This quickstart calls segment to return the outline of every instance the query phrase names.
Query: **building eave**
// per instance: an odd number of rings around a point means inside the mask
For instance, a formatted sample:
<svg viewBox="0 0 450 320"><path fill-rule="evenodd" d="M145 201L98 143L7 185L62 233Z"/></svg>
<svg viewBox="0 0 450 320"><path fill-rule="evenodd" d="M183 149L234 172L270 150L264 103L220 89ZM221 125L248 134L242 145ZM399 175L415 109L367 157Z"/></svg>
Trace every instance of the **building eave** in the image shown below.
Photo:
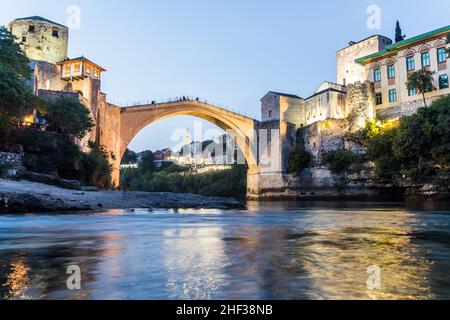
<svg viewBox="0 0 450 320"><path fill-rule="evenodd" d="M364 64L369 63L380 58L394 54L400 50L406 47L413 45L417 43L423 42L425 39L438 37L446 34L450 33L450 25L416 36L396 43L388 46L383 50L373 54L366 56L360 58L355 60L356 63L364 65Z"/></svg>
<svg viewBox="0 0 450 320"><path fill-rule="evenodd" d="M82 62L87 62L93 65L98 68L103 72L107 71L107 70L95 63L88 59L84 57L77 57L79 58L68 59L61 61L56 64L61 65L63 65L69 62L75 62L79 61Z"/></svg>

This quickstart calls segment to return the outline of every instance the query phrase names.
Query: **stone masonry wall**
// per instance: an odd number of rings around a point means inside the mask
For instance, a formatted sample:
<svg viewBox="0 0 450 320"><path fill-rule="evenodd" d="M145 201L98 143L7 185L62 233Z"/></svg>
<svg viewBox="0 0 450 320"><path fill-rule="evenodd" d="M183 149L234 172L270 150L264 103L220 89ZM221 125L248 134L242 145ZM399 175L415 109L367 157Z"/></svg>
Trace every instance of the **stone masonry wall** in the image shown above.
<svg viewBox="0 0 450 320"><path fill-rule="evenodd" d="M405 102L398 106L394 107L377 110L377 117L381 119L390 119L399 118L403 117L410 116L417 112L419 109L424 107L423 99L419 99L409 102ZM430 98L426 98L426 102L429 107L434 101L435 101L441 97L432 97Z"/></svg>
<svg viewBox="0 0 450 320"><path fill-rule="evenodd" d="M346 99L347 109L349 114L354 116L353 123L355 127L351 128L352 131L360 128L365 126L366 119L374 119L376 115L375 102L375 95L372 83L365 81L364 83L358 82L347 86L347 95Z"/></svg>
<svg viewBox="0 0 450 320"><path fill-rule="evenodd" d="M14 166L21 166L23 157L21 154L14 153L0 152L0 165L3 166L7 165Z"/></svg>
<svg viewBox="0 0 450 320"><path fill-rule="evenodd" d="M46 21L31 19L25 19L21 20L15 20L8 25L8 28L14 36L16 36L27 56L32 60L46 61L52 63L56 63L62 61L67 58L68 46L68 28L64 26ZM34 30L30 29L30 25L34 27ZM57 35L53 33L57 31Z"/></svg>

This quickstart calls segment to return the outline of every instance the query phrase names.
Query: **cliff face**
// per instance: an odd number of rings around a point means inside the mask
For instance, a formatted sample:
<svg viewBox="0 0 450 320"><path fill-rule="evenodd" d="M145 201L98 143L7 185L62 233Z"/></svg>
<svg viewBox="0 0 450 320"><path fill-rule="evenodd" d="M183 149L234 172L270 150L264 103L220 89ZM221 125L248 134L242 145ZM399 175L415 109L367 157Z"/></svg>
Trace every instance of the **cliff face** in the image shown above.
<svg viewBox="0 0 450 320"><path fill-rule="evenodd" d="M329 152L344 149L348 150L364 159L366 151L364 147L351 139L352 122L348 120L328 120L318 122L302 129L298 139L303 139L305 149L313 156L310 166L298 174L283 174L278 180L272 180L272 188L265 188L263 198L268 199L290 198L295 199L366 199L375 200L384 199L395 200L410 199L415 200L449 198L449 193L441 187L433 184L417 184L406 180L400 183L381 179L376 176L374 163L364 160L353 164L344 172L338 174L331 171L323 162L324 155Z"/></svg>

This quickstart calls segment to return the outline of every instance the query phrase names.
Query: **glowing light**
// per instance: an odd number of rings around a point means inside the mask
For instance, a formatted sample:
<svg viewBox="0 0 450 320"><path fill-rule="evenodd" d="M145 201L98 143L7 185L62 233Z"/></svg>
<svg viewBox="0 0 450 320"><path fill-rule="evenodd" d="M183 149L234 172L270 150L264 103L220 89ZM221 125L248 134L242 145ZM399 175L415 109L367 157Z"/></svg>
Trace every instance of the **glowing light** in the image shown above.
<svg viewBox="0 0 450 320"><path fill-rule="evenodd" d="M23 120L23 125L28 126L32 125L34 122L34 115L32 114L28 114L30 115L26 115Z"/></svg>
<svg viewBox="0 0 450 320"><path fill-rule="evenodd" d="M22 259L18 259L11 263L11 271L7 277L6 282L1 286L9 287L9 292L5 296L6 299L21 299L25 298L26 291L30 288L30 281L29 276L30 268L26 265Z"/></svg>

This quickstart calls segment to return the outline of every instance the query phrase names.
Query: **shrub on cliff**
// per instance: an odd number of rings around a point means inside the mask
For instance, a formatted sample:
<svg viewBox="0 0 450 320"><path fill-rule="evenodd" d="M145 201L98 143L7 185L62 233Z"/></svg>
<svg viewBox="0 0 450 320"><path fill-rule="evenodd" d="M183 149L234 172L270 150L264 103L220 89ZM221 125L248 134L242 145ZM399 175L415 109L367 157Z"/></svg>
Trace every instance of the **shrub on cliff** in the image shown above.
<svg viewBox="0 0 450 320"><path fill-rule="evenodd" d="M395 180L407 178L417 182L435 181L447 176L450 169L450 96L445 96L436 101L429 108L422 108L414 115L400 119L398 125L385 128L367 138L367 144L368 156L375 164L376 173L379 177L388 178Z"/></svg>
<svg viewBox="0 0 450 320"><path fill-rule="evenodd" d="M287 172L291 174L298 174L308 167L311 162L312 158L311 154L305 150L304 143L303 132L302 129L297 130L296 144L289 157L287 165Z"/></svg>
<svg viewBox="0 0 450 320"><path fill-rule="evenodd" d="M339 149L337 150L329 151L323 155L322 160L323 164L327 165L332 172L333 173L337 174L348 171L353 164L358 164L364 161L363 156L356 154L349 150L343 149Z"/></svg>
<svg viewBox="0 0 450 320"><path fill-rule="evenodd" d="M101 189L109 189L113 187L111 174L112 172L112 167L108 161L109 155L106 151L105 148L96 144L90 143L89 146L90 150L88 153L84 153L82 157L82 165L83 179L86 184L97 187Z"/></svg>

